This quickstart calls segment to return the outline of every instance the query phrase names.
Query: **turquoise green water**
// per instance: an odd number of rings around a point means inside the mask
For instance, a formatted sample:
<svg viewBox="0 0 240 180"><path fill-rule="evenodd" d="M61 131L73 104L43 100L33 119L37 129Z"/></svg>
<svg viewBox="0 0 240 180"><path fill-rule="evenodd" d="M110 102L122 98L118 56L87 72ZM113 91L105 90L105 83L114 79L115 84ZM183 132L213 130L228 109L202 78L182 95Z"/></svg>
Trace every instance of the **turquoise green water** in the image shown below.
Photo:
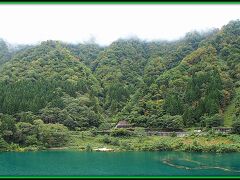
<svg viewBox="0 0 240 180"><path fill-rule="evenodd" d="M178 175L208 175L206 176L217 175L240 175L240 153L213 154L209 153L195 153L173 152L88 152L66 151L45 151L41 152L0 152L0 175L18 176L22 175L26 176L30 175L53 176L89 176L89 175L93 176L97 175L102 176L111 175L120 176L118 175L127 176L153 176L160 175L158 176L171 175L171 176Z"/></svg>

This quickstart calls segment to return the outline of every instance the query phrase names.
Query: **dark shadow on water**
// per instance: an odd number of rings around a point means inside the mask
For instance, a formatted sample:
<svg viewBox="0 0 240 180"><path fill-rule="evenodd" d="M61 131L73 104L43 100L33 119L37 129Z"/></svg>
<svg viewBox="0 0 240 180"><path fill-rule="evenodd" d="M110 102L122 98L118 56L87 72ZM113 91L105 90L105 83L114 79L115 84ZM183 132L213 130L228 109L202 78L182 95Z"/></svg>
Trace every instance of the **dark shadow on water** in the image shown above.
<svg viewBox="0 0 240 180"><path fill-rule="evenodd" d="M193 170L210 169L219 169L225 171L236 172L240 172L240 170L229 169L224 167L213 166L209 166L205 164L201 163L203 162L196 161L189 159L166 159L162 160L162 163L172 167L179 168L177 169Z"/></svg>

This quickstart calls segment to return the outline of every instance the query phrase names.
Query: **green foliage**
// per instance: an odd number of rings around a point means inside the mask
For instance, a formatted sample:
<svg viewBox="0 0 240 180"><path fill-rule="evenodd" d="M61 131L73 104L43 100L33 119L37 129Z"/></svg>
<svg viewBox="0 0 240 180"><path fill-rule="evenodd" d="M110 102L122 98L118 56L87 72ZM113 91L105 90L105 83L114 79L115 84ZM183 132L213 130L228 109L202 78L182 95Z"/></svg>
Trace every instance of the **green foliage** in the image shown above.
<svg viewBox="0 0 240 180"><path fill-rule="evenodd" d="M172 132L170 136L173 137L177 137L177 136L176 132Z"/></svg>
<svg viewBox="0 0 240 180"><path fill-rule="evenodd" d="M185 151L189 151L192 152L190 151L197 152L203 152L204 147L197 142L198 141L193 141L193 144L191 144L185 147L184 148Z"/></svg>
<svg viewBox="0 0 240 180"><path fill-rule="evenodd" d="M7 151L9 147L8 143L0 136L0 151Z"/></svg>
<svg viewBox="0 0 240 180"><path fill-rule="evenodd" d="M34 120L39 119L39 116L34 114L33 112L29 111L25 112L22 112L15 114L16 120L17 121L31 123L33 123Z"/></svg>
<svg viewBox="0 0 240 180"><path fill-rule="evenodd" d="M203 116L202 121L202 122L204 125L205 126L209 128L214 127L218 127L223 125L223 118L220 114L216 114L212 116Z"/></svg>
<svg viewBox="0 0 240 180"><path fill-rule="evenodd" d="M125 104L126 100L127 101L129 94L128 96L128 92L125 87L122 86L122 84L113 82L111 85L109 85L106 95L106 102L105 107L110 109L110 111L114 112L118 112Z"/></svg>
<svg viewBox="0 0 240 180"><path fill-rule="evenodd" d="M112 139L110 143L111 145L116 146L120 146L120 141L119 140L115 138L116 139Z"/></svg>
<svg viewBox="0 0 240 180"><path fill-rule="evenodd" d="M102 123L101 124L98 129L101 130L110 130L112 127L110 123L104 122Z"/></svg>
<svg viewBox="0 0 240 180"><path fill-rule="evenodd" d="M167 95L166 99L165 100L164 107L163 107L166 113L170 113L169 114L174 116L175 115L181 114L180 115L183 113L183 103L182 103L180 98L176 95Z"/></svg>
<svg viewBox="0 0 240 180"><path fill-rule="evenodd" d="M92 136L96 136L97 134L97 129L96 128L92 128L91 131L90 131Z"/></svg>
<svg viewBox="0 0 240 180"><path fill-rule="evenodd" d="M126 142L122 142L120 145L120 148L123 150L130 151L132 147L131 146L130 144Z"/></svg>
<svg viewBox="0 0 240 180"><path fill-rule="evenodd" d="M60 147L65 145L68 141L69 136L67 128L61 124L44 124L40 122L41 123L37 126L38 136L39 140L45 145L43 146L50 147Z"/></svg>
<svg viewBox="0 0 240 180"><path fill-rule="evenodd" d="M10 115L4 114L0 114L0 137L1 135L3 139L9 143L10 142L13 140L14 134L16 131L15 119Z"/></svg>
<svg viewBox="0 0 240 180"><path fill-rule="evenodd" d="M156 143L155 148L157 151L168 151L172 150L172 147L167 143L162 141L158 141L160 142Z"/></svg>
<svg viewBox="0 0 240 180"><path fill-rule="evenodd" d="M117 129L115 129L111 132L111 136L116 137L128 137L132 135L133 133L131 131L121 128Z"/></svg>
<svg viewBox="0 0 240 180"><path fill-rule="evenodd" d="M79 58L84 64L92 69L93 69L95 65L95 61L97 58L99 54L104 48L101 47L93 42L87 42L89 43L73 45L71 44L64 44L64 46L72 52L75 56L79 57Z"/></svg>
<svg viewBox="0 0 240 180"><path fill-rule="evenodd" d="M92 151L92 147L88 144L86 147L86 151Z"/></svg>
<svg viewBox="0 0 240 180"><path fill-rule="evenodd" d="M136 39L120 39L105 47L101 47L93 42L75 45L51 40L43 42L39 45L18 47L10 51L6 42L0 39L0 134L3 140L14 147L38 146L55 147L64 145L68 138L68 129L72 131L91 129L109 130L113 127L109 124L124 119L138 127L157 128L170 131L180 130L187 127L202 127L209 128L223 125L222 116L231 121L240 117L240 95L239 90L240 68L239 64L240 44L240 20L230 22L220 30L215 30L205 33L192 32L188 33L182 38L176 41L157 41L147 42ZM128 137L133 134L140 137L146 136L142 129L136 129L134 133L123 129L116 129L112 131L111 137ZM238 134L238 120L233 123L234 132ZM187 148L201 151L201 147L195 144ZM121 144L121 142L114 143L111 138L109 144ZM225 125L232 125L225 121ZM131 150L131 146L126 146Z"/></svg>
<svg viewBox="0 0 240 180"><path fill-rule="evenodd" d="M16 125L17 131L16 129L15 138L16 140L19 144L24 145L36 145L38 142L36 137L37 131L35 126L29 123L25 122L18 122Z"/></svg>
<svg viewBox="0 0 240 180"><path fill-rule="evenodd" d="M111 141L108 135L104 135L103 140L102 138L102 142L107 144L111 143Z"/></svg>
<svg viewBox="0 0 240 180"><path fill-rule="evenodd" d="M161 117L159 117L151 118L149 123L150 127L160 128L160 129L172 131L177 130L181 130L183 127L183 120L181 116L179 115L173 116L169 115L165 115Z"/></svg>
<svg viewBox="0 0 240 180"><path fill-rule="evenodd" d="M240 134L240 119L236 119L233 123L232 128L233 126L233 133L238 134Z"/></svg>
<svg viewBox="0 0 240 180"><path fill-rule="evenodd" d="M143 138L141 137L146 137L147 135L147 134L144 128L138 127L134 129L134 132L135 136L139 137Z"/></svg>

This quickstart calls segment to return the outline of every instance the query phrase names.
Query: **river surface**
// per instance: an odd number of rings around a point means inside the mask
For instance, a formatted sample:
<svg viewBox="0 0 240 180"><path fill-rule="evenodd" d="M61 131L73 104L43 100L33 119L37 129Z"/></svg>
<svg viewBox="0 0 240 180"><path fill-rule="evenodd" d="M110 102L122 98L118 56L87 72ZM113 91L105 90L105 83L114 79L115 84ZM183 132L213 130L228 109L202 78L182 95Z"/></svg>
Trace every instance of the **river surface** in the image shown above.
<svg viewBox="0 0 240 180"><path fill-rule="evenodd" d="M38 152L0 152L0 175L3 176L182 176L187 175L196 176L240 176L240 153L227 153L223 154L207 153L196 153L174 152L89 152L67 151L42 151Z"/></svg>

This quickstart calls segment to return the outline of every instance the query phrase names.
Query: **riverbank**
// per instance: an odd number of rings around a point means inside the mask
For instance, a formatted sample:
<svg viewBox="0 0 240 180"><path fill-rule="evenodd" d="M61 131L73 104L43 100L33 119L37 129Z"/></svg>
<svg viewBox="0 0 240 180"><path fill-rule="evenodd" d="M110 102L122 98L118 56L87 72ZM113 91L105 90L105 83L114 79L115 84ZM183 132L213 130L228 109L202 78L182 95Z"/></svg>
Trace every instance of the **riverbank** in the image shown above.
<svg viewBox="0 0 240 180"><path fill-rule="evenodd" d="M191 135L186 137L181 137L159 136L142 136L138 137L134 136L124 137L114 137L107 135L101 135L93 136L87 132L83 134L78 134L71 135L71 138L67 146L68 149L85 151L94 151L94 149L99 149L104 148L119 152L120 151L174 151L197 152L214 152L218 153L229 152L240 152L240 136L238 135L227 134L223 135L219 134Z"/></svg>
<svg viewBox="0 0 240 180"><path fill-rule="evenodd" d="M204 135L194 134L185 137L167 136L159 136L155 135L151 136L126 136L116 137L108 135L93 135L90 131L80 132L75 132L70 132L69 140L64 147L53 147L49 148L41 146L36 146L22 147L15 145L11 145L7 151L14 151L19 152L30 151L53 150L65 150L88 151L102 151L106 152L111 151L115 152L128 151L172 151L195 152L212 152L216 153L233 152L240 152L240 136L231 134L202 134Z"/></svg>

